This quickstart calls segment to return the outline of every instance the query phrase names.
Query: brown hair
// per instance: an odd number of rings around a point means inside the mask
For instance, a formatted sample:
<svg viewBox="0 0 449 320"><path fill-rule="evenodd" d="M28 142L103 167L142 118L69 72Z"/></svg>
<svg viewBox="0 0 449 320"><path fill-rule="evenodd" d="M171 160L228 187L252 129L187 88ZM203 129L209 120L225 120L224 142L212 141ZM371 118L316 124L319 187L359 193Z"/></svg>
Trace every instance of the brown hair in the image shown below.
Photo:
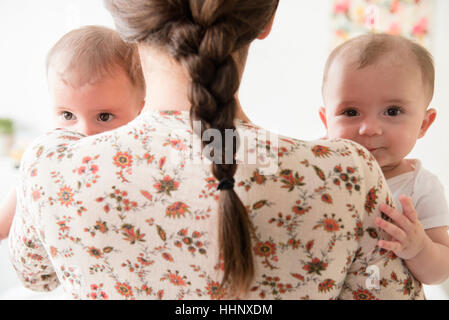
<svg viewBox="0 0 449 320"><path fill-rule="evenodd" d="M201 121L201 133L210 128L218 129L224 138L225 129L235 129L234 122L236 111L236 100L234 96L240 85L240 79L236 63L231 54L247 47L266 27L274 14L278 0L105 0L105 5L114 18L117 29L125 40L159 47L168 52L188 70L191 80L189 98L191 104L190 121ZM229 283L234 294L246 292L254 276L254 260L253 262L249 217L244 205L233 189L227 189L220 192L218 209L219 217L219 248L224 260L224 273L221 285ZM232 147L233 152L231 161L225 161L226 145L222 146L222 163L212 163L211 171L218 180L232 180L238 167L235 161L235 142ZM211 142L203 142L203 149Z"/></svg>
<svg viewBox="0 0 449 320"><path fill-rule="evenodd" d="M435 72L433 58L431 54L426 48L415 42L402 36L382 33L377 34L373 33L369 33L357 37L347 41L335 48L328 57L324 70L323 83L322 89L324 90L328 72L336 58L344 54L349 51L358 53L358 68L361 69L367 66L372 65L382 57L397 50L411 54L414 58L421 72L423 83L428 86L429 103L433 95L434 90Z"/></svg>
<svg viewBox="0 0 449 320"><path fill-rule="evenodd" d="M137 45L124 42L116 31L102 26L95 26L91 25L82 27L71 31L66 34L52 47L47 56L46 65L47 75L51 67L54 68L61 80L76 87L86 84L91 84L102 79L105 76L112 75L117 67L123 69L131 82L131 83L145 95L145 82L141 66Z"/></svg>

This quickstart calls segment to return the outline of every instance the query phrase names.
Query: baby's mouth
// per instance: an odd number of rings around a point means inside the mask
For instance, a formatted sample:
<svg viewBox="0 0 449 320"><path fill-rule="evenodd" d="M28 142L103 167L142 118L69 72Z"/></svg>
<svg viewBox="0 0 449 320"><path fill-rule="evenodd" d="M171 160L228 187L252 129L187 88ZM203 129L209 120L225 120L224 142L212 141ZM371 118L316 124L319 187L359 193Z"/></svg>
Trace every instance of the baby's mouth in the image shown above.
<svg viewBox="0 0 449 320"><path fill-rule="evenodd" d="M369 147L365 146L365 147L368 151L372 153L382 149L382 147Z"/></svg>

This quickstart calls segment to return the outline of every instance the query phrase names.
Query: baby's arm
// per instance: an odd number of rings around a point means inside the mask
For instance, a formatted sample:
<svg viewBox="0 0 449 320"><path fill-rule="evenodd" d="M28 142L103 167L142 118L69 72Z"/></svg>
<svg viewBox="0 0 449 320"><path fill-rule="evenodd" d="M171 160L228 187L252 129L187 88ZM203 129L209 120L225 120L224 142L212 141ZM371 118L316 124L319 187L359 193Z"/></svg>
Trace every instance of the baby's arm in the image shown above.
<svg viewBox="0 0 449 320"><path fill-rule="evenodd" d="M12 190L11 190L8 196L5 201L1 204L0 209L0 240L7 238L9 233L13 218L15 213L16 205L16 190L14 189Z"/></svg>
<svg viewBox="0 0 449 320"><path fill-rule="evenodd" d="M438 284L449 278L449 236L447 231L447 227L441 227L430 229L425 231L417 217L416 211L410 198L402 195L399 199L403 209L403 214L389 206L381 204L380 209L393 220L394 224L380 218L375 221L377 225L394 238L390 241L380 240L378 244L381 248L392 251L398 256L405 260L406 264L410 270L418 280L425 284Z"/></svg>

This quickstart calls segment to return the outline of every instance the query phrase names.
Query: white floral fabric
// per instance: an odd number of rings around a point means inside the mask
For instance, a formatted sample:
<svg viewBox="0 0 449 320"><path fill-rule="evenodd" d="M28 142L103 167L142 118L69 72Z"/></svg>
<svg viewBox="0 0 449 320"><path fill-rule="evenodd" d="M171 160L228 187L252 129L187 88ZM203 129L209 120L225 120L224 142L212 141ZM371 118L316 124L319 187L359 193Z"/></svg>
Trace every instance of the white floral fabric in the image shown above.
<svg viewBox="0 0 449 320"><path fill-rule="evenodd" d="M17 211L9 237L12 262L25 286L34 290L51 290L62 284L66 293L76 299L229 299L228 288L219 289L223 266L217 247L217 182L210 172L209 162L194 160L200 139L192 133L188 112L145 112L129 124L116 130L89 137L63 130L57 130L38 139L27 150L22 161ZM366 149L352 142L344 140L306 142L272 134L266 139L258 139L267 133L253 124L237 121L236 125L241 141L240 163L235 178L235 189L245 205L252 224L252 244L257 273L248 294L240 299L424 299L422 287L396 255L376 247L380 232L373 223L379 214L378 205L383 202L392 204L392 198L378 165ZM263 167L261 159L275 166ZM257 154L256 161L247 160Z"/></svg>

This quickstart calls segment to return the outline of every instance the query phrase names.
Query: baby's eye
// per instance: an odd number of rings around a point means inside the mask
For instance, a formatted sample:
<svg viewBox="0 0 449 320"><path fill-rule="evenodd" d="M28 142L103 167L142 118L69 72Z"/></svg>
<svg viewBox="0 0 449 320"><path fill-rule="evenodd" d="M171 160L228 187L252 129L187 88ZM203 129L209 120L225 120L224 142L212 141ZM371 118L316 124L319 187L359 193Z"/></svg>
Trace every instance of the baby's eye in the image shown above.
<svg viewBox="0 0 449 320"><path fill-rule="evenodd" d="M342 114L348 117L354 117L359 115L359 114L356 110L352 109L347 109L349 110L345 110Z"/></svg>
<svg viewBox="0 0 449 320"><path fill-rule="evenodd" d="M102 122L106 122L110 121L115 117L112 114L108 113L101 113L100 115L99 113L97 120Z"/></svg>
<svg viewBox="0 0 449 320"><path fill-rule="evenodd" d="M402 113L402 112L401 108L396 106L392 106L387 109L384 114L388 116L393 117L397 116Z"/></svg>
<svg viewBox="0 0 449 320"><path fill-rule="evenodd" d="M61 114L61 115L65 120L70 121L75 119L76 118L74 114L70 112L66 111L63 111Z"/></svg>

